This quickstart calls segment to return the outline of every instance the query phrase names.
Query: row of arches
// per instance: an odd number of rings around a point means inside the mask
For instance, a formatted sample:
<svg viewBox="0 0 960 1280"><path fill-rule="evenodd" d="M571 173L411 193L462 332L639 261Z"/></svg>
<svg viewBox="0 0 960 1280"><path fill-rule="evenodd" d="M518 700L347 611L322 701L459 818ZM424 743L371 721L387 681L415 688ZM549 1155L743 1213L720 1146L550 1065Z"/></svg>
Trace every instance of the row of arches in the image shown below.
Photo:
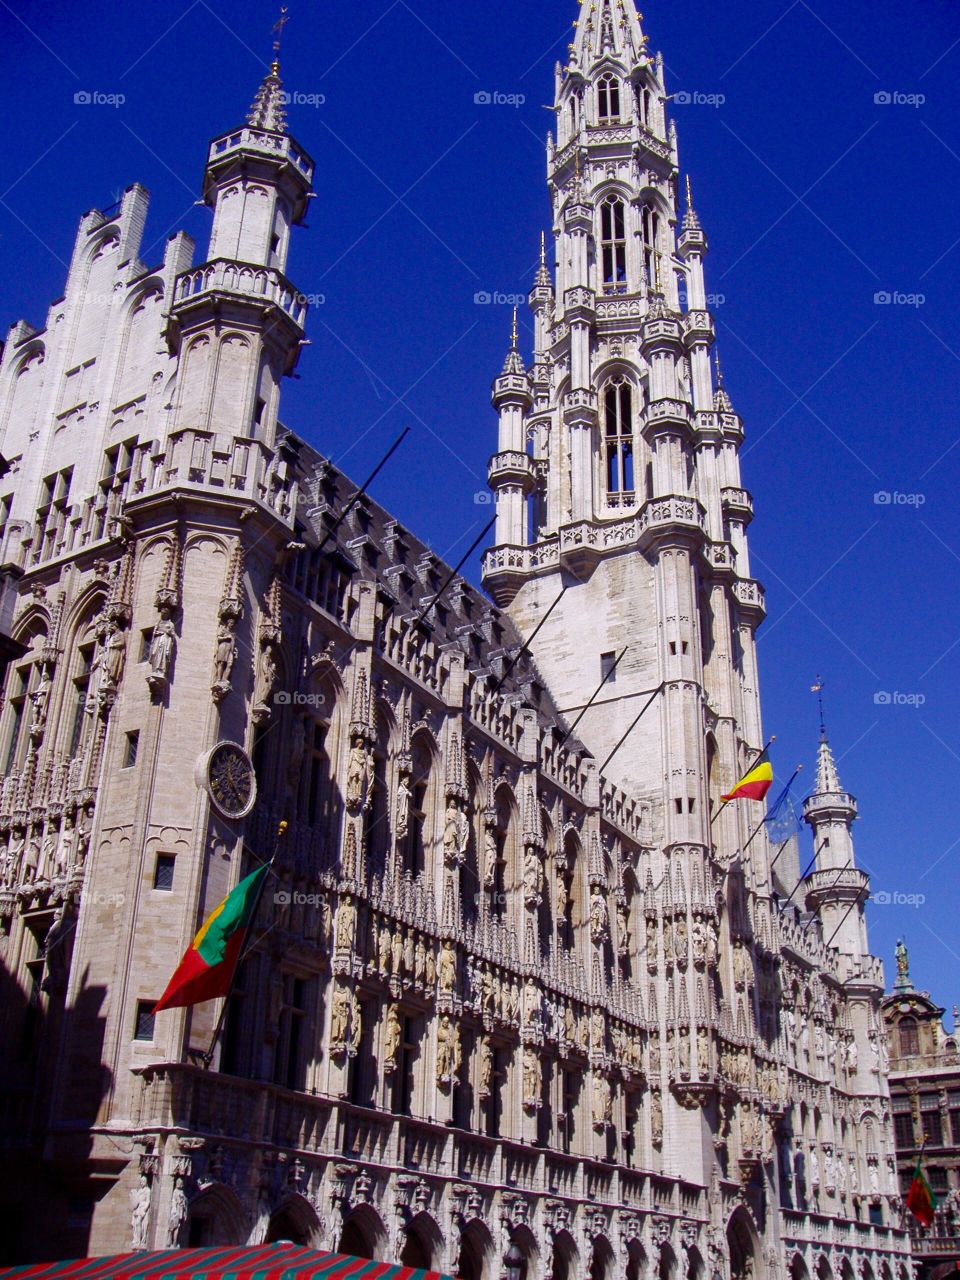
<svg viewBox="0 0 960 1280"><path fill-rule="evenodd" d="M526 1224L515 1224L508 1233L505 1258L499 1259L497 1242L483 1219L474 1217L460 1228L455 1267L456 1280L500 1280L502 1262L519 1269L520 1280L682 1280L708 1280L704 1257L696 1246L677 1251L669 1241L659 1244L651 1255L638 1238L629 1239L625 1247L625 1267L622 1271L610 1238L600 1231L582 1247L569 1229L561 1227L540 1238ZM389 1260L408 1267L442 1269L448 1256L443 1230L429 1212L412 1213L392 1240L378 1209L366 1202L355 1206L347 1213L335 1237L326 1241L314 1204L298 1193L286 1197L252 1234L266 1242L288 1241L306 1247L325 1247L360 1259ZM197 1247L243 1243L248 1230L246 1217L235 1193L218 1184L194 1198L178 1244ZM746 1210L739 1206L729 1218L725 1240L730 1280L764 1280L763 1256L755 1225ZM812 1280L803 1255L795 1253L790 1264L791 1280ZM821 1257L814 1280L835 1280L826 1258ZM846 1258L836 1280L854 1280L850 1262ZM878 1280L893 1280L890 1266L884 1263ZM860 1280L877 1280L868 1261Z"/></svg>

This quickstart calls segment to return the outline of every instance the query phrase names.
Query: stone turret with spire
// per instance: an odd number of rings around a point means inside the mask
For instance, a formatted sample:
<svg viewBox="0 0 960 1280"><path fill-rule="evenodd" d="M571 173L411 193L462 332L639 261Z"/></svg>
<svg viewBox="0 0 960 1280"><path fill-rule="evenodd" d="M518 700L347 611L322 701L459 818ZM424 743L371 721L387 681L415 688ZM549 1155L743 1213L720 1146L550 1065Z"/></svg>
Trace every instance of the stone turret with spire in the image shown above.
<svg viewBox="0 0 960 1280"><path fill-rule="evenodd" d="M818 752L815 790L804 802L804 817L813 832L816 859L815 869L806 882L806 907L820 915L825 941L858 963L867 952L863 909L869 889L868 876L856 867L852 827L858 816L857 800L842 787L823 719Z"/></svg>
<svg viewBox="0 0 960 1280"><path fill-rule="evenodd" d="M181 357L181 386L203 389L203 395L182 395L174 427L249 436L271 446L275 438L280 378L293 372L304 340L305 299L285 276L291 228L302 223L312 191L313 161L288 132L283 86L276 54L254 98L245 123L211 141L204 177L203 200L214 212L207 261L179 279L167 333L171 349ZM212 365L212 378L206 378L204 366Z"/></svg>

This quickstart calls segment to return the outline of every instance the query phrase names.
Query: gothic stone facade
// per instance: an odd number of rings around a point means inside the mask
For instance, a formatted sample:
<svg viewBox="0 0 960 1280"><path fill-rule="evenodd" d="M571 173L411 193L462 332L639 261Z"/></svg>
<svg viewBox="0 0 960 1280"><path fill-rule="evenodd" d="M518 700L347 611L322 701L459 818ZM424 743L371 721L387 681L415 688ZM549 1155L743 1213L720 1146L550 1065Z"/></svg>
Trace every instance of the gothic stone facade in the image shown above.
<svg viewBox="0 0 960 1280"><path fill-rule="evenodd" d="M881 1007L889 1042L891 1104L894 1115L894 1132L901 1191L906 1196L923 1145L925 1174L938 1201L934 1223L927 1229L907 1215L919 1277L930 1280L956 1273L960 1260L960 1053L958 1047L960 1012L955 1005L953 1010L954 1032L948 1033L943 1024L944 1009L935 1003L928 992L916 990L911 979L907 949L901 941L897 950L898 975L893 991L885 997Z"/></svg>
<svg viewBox="0 0 960 1280"><path fill-rule="evenodd" d="M501 439L490 468L499 526L484 572L497 606L447 567L278 420L279 389L303 345L304 302L285 275L291 228L303 219L314 163L287 131L277 67L261 85L247 123L211 143L203 191L214 220L207 258L197 267L188 236L173 236L158 268L138 260L148 195L132 186L116 211L82 218L65 290L41 330L14 325L0 361L0 448L13 465L3 487L2 597L23 653L9 670L0 725L0 945L4 1039L5 1248L20 1258L282 1237L497 1280L512 1250L526 1278L905 1278L880 1008L882 969L867 949L851 836L857 803L841 788L826 741L806 813L821 852L797 907L781 907L797 861L748 836L762 814L754 803L719 810L719 798L762 744L754 639L764 602L750 571L745 532L753 506L739 479L740 421L709 367L712 327L701 273L707 238L690 206L677 234L677 155L660 60L650 57L632 0L584 6L569 67L557 76L558 137L549 154L557 240L557 279L543 262L531 296L537 331L531 371L514 344L494 391ZM149 1014L201 919L273 844L280 819L289 821L258 923L263 939L243 968L211 1069L203 1068L220 1004ZM242 744L256 761L258 800L245 821L226 820L201 784L204 760L223 741ZM605 663L611 681L583 716Z"/></svg>

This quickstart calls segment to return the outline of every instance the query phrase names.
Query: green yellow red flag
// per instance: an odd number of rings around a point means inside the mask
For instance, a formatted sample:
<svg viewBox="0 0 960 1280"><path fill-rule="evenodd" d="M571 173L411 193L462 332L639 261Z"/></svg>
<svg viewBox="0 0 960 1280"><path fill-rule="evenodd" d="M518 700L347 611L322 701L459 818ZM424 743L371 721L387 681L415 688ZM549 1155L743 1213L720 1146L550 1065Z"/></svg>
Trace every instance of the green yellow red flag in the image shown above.
<svg viewBox="0 0 960 1280"><path fill-rule="evenodd" d="M153 1010L154 1014L164 1009L189 1006L228 994L260 894L262 883L269 869L266 864L241 881L204 922Z"/></svg>
<svg viewBox="0 0 960 1280"><path fill-rule="evenodd" d="M932 1190L922 1170L922 1161L923 1157L921 1153L913 1179L908 1194L906 1203L908 1209L917 1220L925 1227L930 1227L934 1221L937 1202Z"/></svg>

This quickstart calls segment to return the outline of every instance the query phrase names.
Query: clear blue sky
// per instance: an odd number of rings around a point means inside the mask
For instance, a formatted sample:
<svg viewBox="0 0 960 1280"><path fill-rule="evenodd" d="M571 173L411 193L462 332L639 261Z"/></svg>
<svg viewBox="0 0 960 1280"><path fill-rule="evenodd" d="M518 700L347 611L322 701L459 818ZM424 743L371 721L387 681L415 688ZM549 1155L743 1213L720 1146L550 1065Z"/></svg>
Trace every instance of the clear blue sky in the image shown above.
<svg viewBox="0 0 960 1280"><path fill-rule="evenodd" d="M907 9L891 0L756 0L719 6L699 0L649 0L645 25L654 47L664 49L670 89L725 102L676 104L682 163L693 175L696 204L713 246L707 263L728 387L748 429L742 469L759 511L752 533L755 574L767 584L770 615L760 645L766 728L779 736L774 760L784 776L801 760L811 776L818 732L812 678L825 675L828 721L844 784L859 797L858 854L881 894L925 897L923 904L873 903L868 910L873 948L891 965L896 936L907 938L915 982L948 1007L960 998L958 664L960 660L960 474L958 270L960 12L954 0L919 0ZM298 380L286 386L283 419L360 480L405 424L415 429L374 495L452 562L480 531L490 509L474 504L496 436L488 389L503 360L510 322L507 306L474 304L477 291L526 292L548 216L544 150L556 59L563 56L578 7L574 0L517 4L390 0L353 5L293 2L282 62L287 89L322 102L291 107L293 131L317 160L319 198L294 242L289 274L304 292L319 295ZM59 295L79 214L109 204L135 179L153 191L148 260L158 261L166 233L185 226L205 251L210 213L196 207L207 139L241 121L267 61L276 5L252 0L103 0L95 7L0 0L0 51L9 121L0 138L0 322L43 321L48 302ZM478 91L525 96L523 106L476 105ZM126 97L120 107L73 102L82 91ZM878 292L925 296L922 305L874 303ZM914 702L878 706L877 693L908 695ZM878 491L923 498L878 506ZM915 99L877 103L877 93Z"/></svg>

